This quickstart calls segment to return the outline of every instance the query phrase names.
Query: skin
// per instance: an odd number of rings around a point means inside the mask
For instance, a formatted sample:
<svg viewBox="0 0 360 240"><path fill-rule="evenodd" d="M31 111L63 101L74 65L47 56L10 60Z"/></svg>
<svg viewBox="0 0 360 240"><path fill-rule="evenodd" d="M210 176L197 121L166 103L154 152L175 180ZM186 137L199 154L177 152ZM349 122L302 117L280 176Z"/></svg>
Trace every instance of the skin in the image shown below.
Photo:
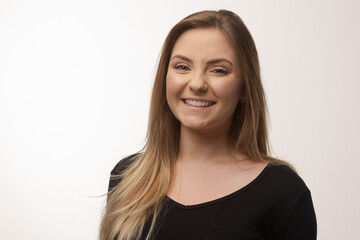
<svg viewBox="0 0 360 240"><path fill-rule="evenodd" d="M166 81L166 95L169 106L175 116L180 122L180 151L175 163L175 170L171 185L167 193L168 197L184 205L191 205L210 201L227 195L243 187L252 181L265 168L265 163L254 162L242 153L234 153L229 142L229 131L233 114L237 104L240 99L241 79L240 64L232 45L220 30L212 28L206 29L196 29L188 30L179 37L175 44L171 56ZM192 106L188 100L196 100L210 105L208 106Z"/></svg>
<svg viewBox="0 0 360 240"><path fill-rule="evenodd" d="M172 53L167 76L167 97L168 103L173 113L181 123L182 127L187 129L204 133L210 132L220 134L229 129L233 113L240 98L241 79L241 75L238 61L233 48L222 33L218 30L214 29L190 30L181 35L175 44ZM214 105L207 107L195 107L184 103L183 99L189 99L207 101L211 101Z"/></svg>

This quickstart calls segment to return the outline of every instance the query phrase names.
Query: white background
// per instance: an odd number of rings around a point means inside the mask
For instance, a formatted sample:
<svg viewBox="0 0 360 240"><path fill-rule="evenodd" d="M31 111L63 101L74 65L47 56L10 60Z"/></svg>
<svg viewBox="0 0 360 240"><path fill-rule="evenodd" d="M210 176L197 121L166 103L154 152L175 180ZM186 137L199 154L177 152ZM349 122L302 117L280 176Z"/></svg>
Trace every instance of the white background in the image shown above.
<svg viewBox="0 0 360 240"><path fill-rule="evenodd" d="M50 239L96 239L104 197L96 197L106 192L110 171L120 158L141 148L145 136L150 94L157 60L164 38L173 25L187 15L198 10L228 8L242 17L252 34L258 47L264 84L267 94L271 121L270 136L275 155L293 163L311 190L318 220L318 239L325 240L354 239L360 235L359 216L360 121L360 80L359 76L360 56L360 6L359 1L341 0L301 0L296 1L278 0L217 1L213 0L150 1L84 0L40 1L0 0L0 240L27 239L41 240Z"/></svg>

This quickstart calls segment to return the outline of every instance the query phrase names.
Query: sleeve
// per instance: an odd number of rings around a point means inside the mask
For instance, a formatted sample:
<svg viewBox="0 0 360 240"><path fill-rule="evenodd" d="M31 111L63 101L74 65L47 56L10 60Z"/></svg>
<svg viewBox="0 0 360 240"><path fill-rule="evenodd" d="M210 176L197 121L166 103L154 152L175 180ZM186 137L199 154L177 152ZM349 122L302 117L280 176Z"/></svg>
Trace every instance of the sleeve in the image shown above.
<svg viewBox="0 0 360 240"><path fill-rule="evenodd" d="M109 182L108 188L108 192L109 192L120 183L121 179L120 177L115 177L121 173L121 172L114 171L116 170L114 168L111 172Z"/></svg>
<svg viewBox="0 0 360 240"><path fill-rule="evenodd" d="M317 234L317 228L316 217L314 209L310 191L308 190L299 198L286 221L284 227L283 227L278 240L316 240Z"/></svg>
<svg viewBox="0 0 360 240"><path fill-rule="evenodd" d="M121 177L118 176L131 165L139 155L140 154L134 154L120 160L112 170L110 176L110 178L108 188L108 192L110 191L118 185L121 181Z"/></svg>

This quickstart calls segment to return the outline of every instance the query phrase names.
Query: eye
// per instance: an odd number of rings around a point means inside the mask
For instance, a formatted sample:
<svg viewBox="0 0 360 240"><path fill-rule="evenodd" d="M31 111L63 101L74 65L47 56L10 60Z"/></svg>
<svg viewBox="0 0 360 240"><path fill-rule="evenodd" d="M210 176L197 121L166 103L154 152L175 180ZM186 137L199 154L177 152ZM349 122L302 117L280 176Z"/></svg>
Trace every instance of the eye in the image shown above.
<svg viewBox="0 0 360 240"><path fill-rule="evenodd" d="M184 64L177 64L173 66L173 68L179 70L183 71L187 71L191 69L190 68Z"/></svg>
<svg viewBox="0 0 360 240"><path fill-rule="evenodd" d="M228 71L222 68L215 68L210 71L217 74L225 74L223 75L230 73Z"/></svg>

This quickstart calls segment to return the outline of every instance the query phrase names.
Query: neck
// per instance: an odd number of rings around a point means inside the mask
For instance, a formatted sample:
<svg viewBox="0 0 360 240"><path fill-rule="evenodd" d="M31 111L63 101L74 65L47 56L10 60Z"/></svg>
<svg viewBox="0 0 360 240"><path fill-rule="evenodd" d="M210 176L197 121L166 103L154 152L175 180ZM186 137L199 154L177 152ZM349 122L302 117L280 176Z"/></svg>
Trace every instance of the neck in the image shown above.
<svg viewBox="0 0 360 240"><path fill-rule="evenodd" d="M195 162L205 162L209 163L211 162L215 163L222 159L227 159L226 156L230 156L232 152L232 148L229 139L228 132L224 132L220 133L217 131L196 131L182 127L181 126L180 135L180 146L179 157L182 161Z"/></svg>

